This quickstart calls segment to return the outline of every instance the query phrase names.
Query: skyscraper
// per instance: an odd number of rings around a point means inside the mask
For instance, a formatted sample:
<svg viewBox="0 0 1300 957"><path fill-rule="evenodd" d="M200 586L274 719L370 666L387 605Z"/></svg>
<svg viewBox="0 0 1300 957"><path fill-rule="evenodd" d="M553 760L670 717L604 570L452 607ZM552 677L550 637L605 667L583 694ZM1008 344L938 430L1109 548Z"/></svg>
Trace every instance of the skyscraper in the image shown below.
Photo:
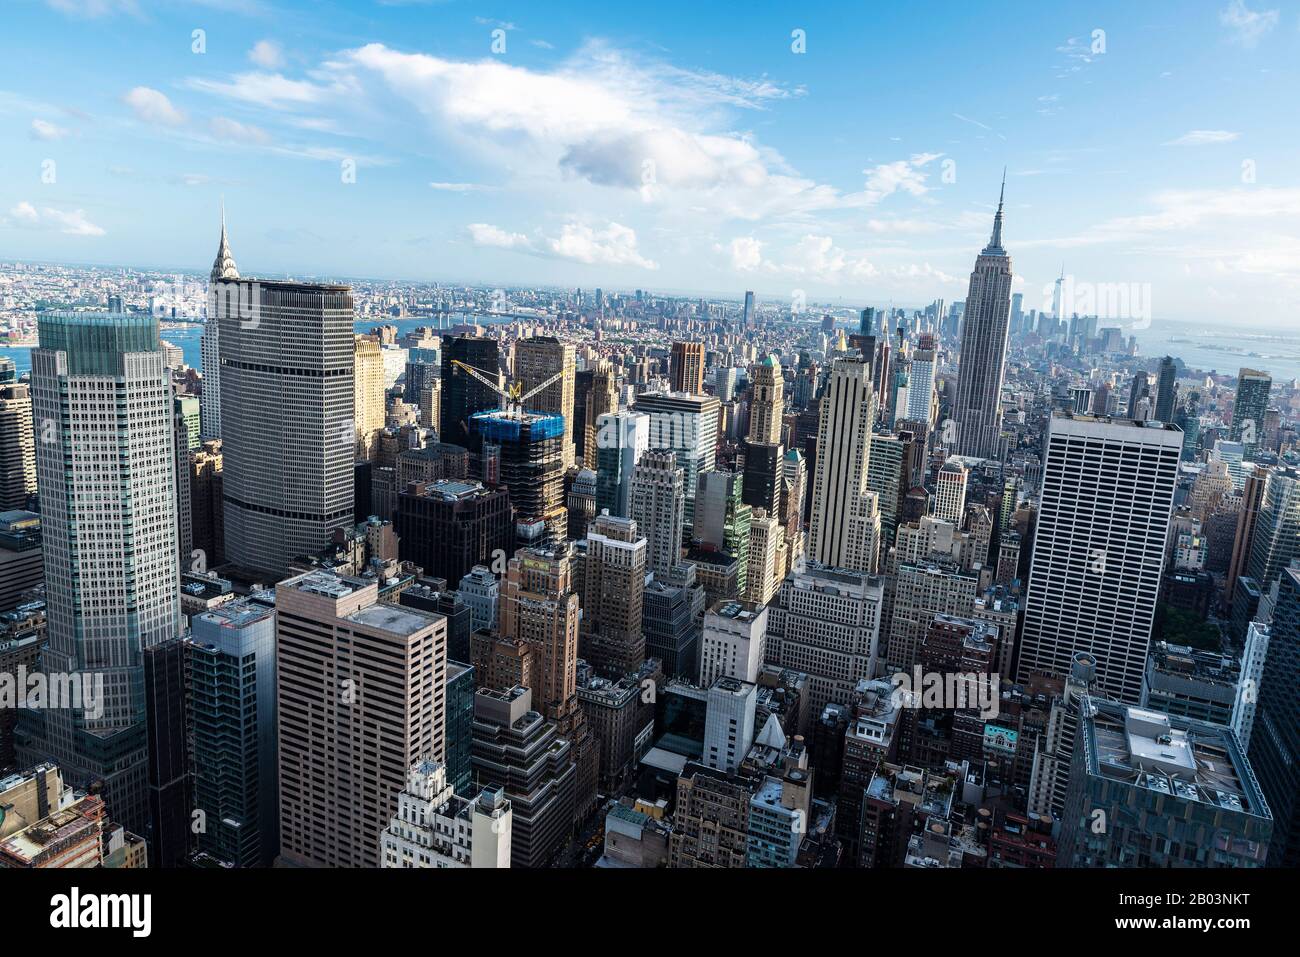
<svg viewBox="0 0 1300 957"><path fill-rule="evenodd" d="M1300 669L1300 570L1293 567L1282 571L1272 625L1268 628L1267 649L1256 694L1257 703L1253 729L1250 734L1249 757L1274 818L1274 832L1268 860L1270 866L1295 867L1300 865L1300 766L1294 758L1300 751L1300 706L1297 702L1295 677Z"/></svg>
<svg viewBox="0 0 1300 957"><path fill-rule="evenodd" d="M1164 423L1172 423L1176 404L1176 391L1177 367L1172 357L1165 355L1160 364L1157 382L1154 418L1158 421Z"/></svg>
<svg viewBox="0 0 1300 957"><path fill-rule="evenodd" d="M1208 867L1255 868L1264 866L1275 822L1249 764L1232 732L1223 726L1086 697L1081 708L1057 860L1058 866L1164 868Z"/></svg>
<svg viewBox="0 0 1300 957"><path fill-rule="evenodd" d="M252 600L236 600L193 617L189 659L194 776L194 808L203 812L203 825L197 836L198 850L237 868L270 867L279 849L277 758L275 611Z"/></svg>
<svg viewBox="0 0 1300 957"><path fill-rule="evenodd" d="M470 336L458 336L443 340L441 377L442 389L440 404L441 426L438 437L444 442L471 449L471 418L475 413L497 409L500 405L497 393L456 366L455 362L462 362L499 384L501 380L497 340Z"/></svg>
<svg viewBox="0 0 1300 957"><path fill-rule="evenodd" d="M563 417L553 414L501 410L475 413L471 418L471 435L479 450L482 473L487 484L507 487L515 517L516 537L519 546L543 545L564 540L567 533L567 510L565 505L563 447L565 424Z"/></svg>
<svg viewBox="0 0 1300 957"><path fill-rule="evenodd" d="M606 510L612 515L626 517L629 513L632 476L638 462L649 446L650 417L644 413L624 411L603 414L598 417L594 445L597 477L596 494L596 513Z"/></svg>
<svg viewBox="0 0 1300 957"><path fill-rule="evenodd" d="M31 743L36 752L24 764L52 757L69 780L84 785L103 779L110 814L135 833L144 833L146 822L146 743L142 650L176 636L179 625L179 571L176 559L176 507L171 387L165 370L156 317L146 314L44 313L39 320L40 347L33 352L33 411L39 429L49 422L36 453L42 512L48 632L42 670L103 687L95 709L84 696L79 705L39 712Z"/></svg>
<svg viewBox="0 0 1300 957"><path fill-rule="evenodd" d="M565 469L575 463L575 352L574 346L549 335L519 340L515 346L515 376L525 394L558 372L561 377L529 401L528 410L564 416L564 434L561 450Z"/></svg>
<svg viewBox="0 0 1300 957"><path fill-rule="evenodd" d="M648 544L646 568L660 578L671 578L680 562L684 505L684 488L683 471L677 464L676 456L671 451L650 451L643 454L633 473L629 511L638 528L644 529Z"/></svg>
<svg viewBox="0 0 1300 957"><path fill-rule="evenodd" d="M868 479L872 429L875 418L875 398L870 362L861 358L836 359L821 403L816 462L811 494L812 506L807 552L810 559L828 566L874 572L878 553L880 519L876 493L869 490Z"/></svg>
<svg viewBox="0 0 1300 957"><path fill-rule="evenodd" d="M586 554L581 564L583 580L577 585L581 595L583 656L598 674L615 679L637 670L646 657L642 618L646 573L647 544L633 520L601 514L595 519L586 535Z"/></svg>
<svg viewBox="0 0 1300 957"><path fill-rule="evenodd" d="M1021 682L1034 672L1065 676L1076 652L1088 652L1097 659L1099 690L1130 703L1138 703L1159 594L1183 435L1172 425L1057 413L1051 420L1046 441L1040 510L1034 534L1018 673Z"/></svg>
<svg viewBox="0 0 1300 957"><path fill-rule="evenodd" d="M983 458L998 458L1001 427L1001 391L1005 367L1012 279L1012 262L1002 245L1004 178L1003 192L1000 196L990 241L977 258L970 279L962 327L957 394L953 409L953 417L957 426L956 449L959 454Z"/></svg>
<svg viewBox="0 0 1300 957"><path fill-rule="evenodd" d="M378 432L383 429L386 421L383 350L377 337L357 335L355 339L354 356L354 395L356 438L355 459L368 461L373 457Z"/></svg>
<svg viewBox="0 0 1300 957"><path fill-rule="evenodd" d="M694 395L703 395L705 356L704 344L700 342L677 341L672 344L671 353L671 372L674 391L688 393Z"/></svg>
<svg viewBox="0 0 1300 957"><path fill-rule="evenodd" d="M354 344L352 295L348 286L241 279L230 256L224 231L209 290L209 321L219 322L225 552L228 562L271 576L282 576L293 557L319 552L334 530L353 525L354 401Z"/></svg>
<svg viewBox="0 0 1300 957"><path fill-rule="evenodd" d="M376 868L381 864L381 834L397 810L398 796L410 765L423 758L445 761L446 679L446 620L441 616L379 601L376 580L341 577L326 571L313 571L276 584L276 654L281 855L296 866Z"/></svg>
<svg viewBox="0 0 1300 957"><path fill-rule="evenodd" d="M1268 471L1250 538L1250 555L1246 567L1248 573L1266 593L1292 560L1300 556L1300 471L1290 468L1273 468Z"/></svg>
<svg viewBox="0 0 1300 957"><path fill-rule="evenodd" d="M782 427L784 408L784 379L780 362L771 354L752 367L749 374L752 393L748 439L750 443L780 444L782 440Z"/></svg>
<svg viewBox="0 0 1300 957"><path fill-rule="evenodd" d="M745 329L752 329L756 324L755 296L753 291L745 291L742 322Z"/></svg>
<svg viewBox="0 0 1300 957"><path fill-rule="evenodd" d="M685 499L684 523L689 530L694 520L694 502L700 473L712 470L715 466L720 404L716 397L673 392L669 393L646 393L637 397L634 410L651 415L649 449L673 451L683 472Z"/></svg>
<svg viewBox="0 0 1300 957"><path fill-rule="evenodd" d="M37 491L31 395L29 385L4 381L0 376L0 511L25 508L28 497ZM12 368L12 361L0 356L0 362L7 362Z"/></svg>
<svg viewBox="0 0 1300 957"><path fill-rule="evenodd" d="M1242 367L1239 373L1230 434L1231 441L1242 442L1244 449L1244 457L1248 460L1254 460L1255 453L1263 439L1265 419L1272 382L1269 373Z"/></svg>

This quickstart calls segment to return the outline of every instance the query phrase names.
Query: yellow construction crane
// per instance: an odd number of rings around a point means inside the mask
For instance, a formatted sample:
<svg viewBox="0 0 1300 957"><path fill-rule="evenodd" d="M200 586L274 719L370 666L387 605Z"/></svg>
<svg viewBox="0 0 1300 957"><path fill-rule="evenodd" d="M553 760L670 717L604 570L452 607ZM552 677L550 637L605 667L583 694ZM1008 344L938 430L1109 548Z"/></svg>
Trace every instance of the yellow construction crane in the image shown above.
<svg viewBox="0 0 1300 957"><path fill-rule="evenodd" d="M517 416L524 411L522 404L561 379L564 374L563 370L554 374L526 393L522 393L523 383L515 381L503 389L499 384L490 379L479 370L462 361L453 359L452 366L467 374L496 393L502 401L501 408L509 414Z"/></svg>

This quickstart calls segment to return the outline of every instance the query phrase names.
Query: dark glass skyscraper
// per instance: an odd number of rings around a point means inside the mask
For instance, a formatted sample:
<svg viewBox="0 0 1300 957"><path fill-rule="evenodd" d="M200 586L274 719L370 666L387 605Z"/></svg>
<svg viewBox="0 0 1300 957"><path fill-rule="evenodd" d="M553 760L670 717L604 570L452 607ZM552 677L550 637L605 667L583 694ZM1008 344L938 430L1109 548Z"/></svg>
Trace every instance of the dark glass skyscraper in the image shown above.
<svg viewBox="0 0 1300 957"><path fill-rule="evenodd" d="M476 337L460 336L443 340L442 363L441 428L438 435L441 441L472 449L470 419L475 413L497 409L499 405L499 395L455 365L458 360L475 369L493 381L500 382L499 352L496 340Z"/></svg>
<svg viewBox="0 0 1300 957"><path fill-rule="evenodd" d="M1274 818L1274 831L1268 859L1269 866L1300 867L1300 765L1295 756L1300 753L1300 704L1296 692L1297 676L1300 672L1300 569L1288 568L1282 574L1259 688L1255 724L1251 734L1249 757Z"/></svg>
<svg viewBox="0 0 1300 957"><path fill-rule="evenodd" d="M1000 398L1008 339L1012 272L1011 260L1002 245L1003 199L1000 195L990 243L981 251L971 274L963 319L957 396L953 416L957 428L955 443L958 454L985 458L998 458L1001 426Z"/></svg>

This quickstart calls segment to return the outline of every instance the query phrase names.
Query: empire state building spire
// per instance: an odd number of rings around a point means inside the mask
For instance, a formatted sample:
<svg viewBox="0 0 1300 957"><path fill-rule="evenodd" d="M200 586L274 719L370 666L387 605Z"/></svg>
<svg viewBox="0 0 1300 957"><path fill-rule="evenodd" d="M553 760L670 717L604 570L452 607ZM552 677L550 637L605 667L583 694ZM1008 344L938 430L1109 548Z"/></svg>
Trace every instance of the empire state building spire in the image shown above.
<svg viewBox="0 0 1300 957"><path fill-rule="evenodd" d="M997 211L995 215L991 241L984 251L984 255L995 254L1002 251L1002 234L1006 171L1005 166Z"/></svg>
<svg viewBox="0 0 1300 957"><path fill-rule="evenodd" d="M219 247L210 276L211 281L230 280L238 280L240 276L228 243L223 204L221 218L221 231Z"/></svg>

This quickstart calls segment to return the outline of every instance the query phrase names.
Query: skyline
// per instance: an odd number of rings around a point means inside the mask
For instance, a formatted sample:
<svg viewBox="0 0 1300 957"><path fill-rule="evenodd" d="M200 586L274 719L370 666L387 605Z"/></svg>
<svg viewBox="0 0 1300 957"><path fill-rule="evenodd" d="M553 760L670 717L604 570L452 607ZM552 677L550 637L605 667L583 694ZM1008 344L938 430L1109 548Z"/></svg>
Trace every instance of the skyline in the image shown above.
<svg viewBox="0 0 1300 957"><path fill-rule="evenodd" d="M319 4L218 0L185 3L29 1L12 11L14 37L60 30L39 85L11 73L0 81L0 121L19 135L0 165L0 258L200 271L211 258L211 229L224 196L233 244L250 275L328 275L481 284L580 286L787 298L802 289L810 300L917 303L962 297L972 247L985 241L1001 168L1008 166L1006 240L1026 309L1043 309L1060 268L1083 283L1143 286L1154 318L1201 323L1233 319L1261 329L1285 328L1300 287L1300 236L1287 234L1300 209L1300 187L1283 177L1300 137L1275 122L1265 87L1295 79L1300 16L1246 3L1159 4L1135 14L1109 3L1059 13L1018 6L998 24L954 7L943 32L931 34L900 11L843 9L794 17L766 10L735 24L705 10L658 17L654 26L577 6L541 18L520 4ZM91 50L113 49L121 74L104 83ZM970 83L971 69L989 70L986 82ZM994 65L979 51L1005 51ZM864 73L843 66L860 55Z"/></svg>

